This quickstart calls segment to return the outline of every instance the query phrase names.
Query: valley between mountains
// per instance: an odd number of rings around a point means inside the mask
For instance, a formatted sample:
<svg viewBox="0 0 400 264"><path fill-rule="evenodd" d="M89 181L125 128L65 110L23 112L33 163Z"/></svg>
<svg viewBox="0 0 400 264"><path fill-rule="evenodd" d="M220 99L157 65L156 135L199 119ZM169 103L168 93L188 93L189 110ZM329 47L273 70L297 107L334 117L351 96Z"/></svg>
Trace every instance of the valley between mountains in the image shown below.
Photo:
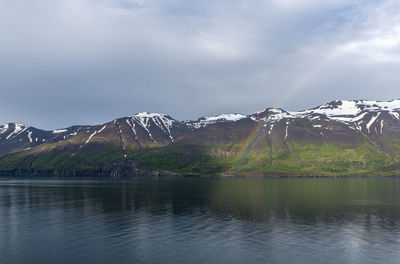
<svg viewBox="0 0 400 264"><path fill-rule="evenodd" d="M107 123L93 126L75 126L49 131L14 123L0 125L0 175L15 175L97 176L116 177L179 175L199 175L222 176L232 175L255 176L373 176L400 175L400 99L386 102L358 100L337 100L311 109L295 112L291 112L278 108L268 108L250 115L236 114L225 114L214 117L204 117L194 121L178 121L166 114L140 113L132 116L119 118Z"/></svg>

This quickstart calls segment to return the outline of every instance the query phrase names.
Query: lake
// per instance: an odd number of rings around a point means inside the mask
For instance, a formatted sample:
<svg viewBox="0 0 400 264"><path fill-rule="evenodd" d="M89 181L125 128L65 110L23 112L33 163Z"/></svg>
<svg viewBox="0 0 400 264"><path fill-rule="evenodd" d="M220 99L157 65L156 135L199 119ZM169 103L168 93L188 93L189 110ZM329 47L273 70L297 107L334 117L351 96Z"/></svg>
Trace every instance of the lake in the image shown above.
<svg viewBox="0 0 400 264"><path fill-rule="evenodd" d="M337 179L317 178L268 179L252 178L155 178L126 181L51 179L0 179L0 263L14 264L55 263L208 263L385 263L400 263L400 178L341 178Z"/></svg>

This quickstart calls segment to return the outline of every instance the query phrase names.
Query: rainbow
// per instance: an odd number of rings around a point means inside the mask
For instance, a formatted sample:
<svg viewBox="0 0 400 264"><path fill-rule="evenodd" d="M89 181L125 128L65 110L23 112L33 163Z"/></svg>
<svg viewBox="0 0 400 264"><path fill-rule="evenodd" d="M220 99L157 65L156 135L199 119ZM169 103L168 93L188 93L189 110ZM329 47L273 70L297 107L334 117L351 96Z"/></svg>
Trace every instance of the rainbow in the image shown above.
<svg viewBox="0 0 400 264"><path fill-rule="evenodd" d="M332 62L338 58L342 53L337 50L318 62L308 73L303 75L297 79L283 91L278 101L274 105L275 108L281 108L284 103L294 95L301 90L312 80ZM234 171L242 160L250 148L254 141L260 133L264 126L264 122L260 121L254 128L244 142L235 161L231 167L231 171Z"/></svg>
<svg viewBox="0 0 400 264"><path fill-rule="evenodd" d="M257 125L255 125L251 132L249 134L247 138L245 139L243 144L236 159L232 165L230 170L233 171L235 171L238 166L246 153L247 153L251 146L254 141L261 132L265 122L259 121Z"/></svg>
<svg viewBox="0 0 400 264"><path fill-rule="evenodd" d="M274 107L278 108L280 107L297 93L301 90L304 89L311 80L315 79L315 77L334 61L343 54L340 50L336 50L322 59L310 70L305 74L301 75L299 78L295 79L291 85L288 85L288 88L284 90L281 94L280 98L276 102Z"/></svg>

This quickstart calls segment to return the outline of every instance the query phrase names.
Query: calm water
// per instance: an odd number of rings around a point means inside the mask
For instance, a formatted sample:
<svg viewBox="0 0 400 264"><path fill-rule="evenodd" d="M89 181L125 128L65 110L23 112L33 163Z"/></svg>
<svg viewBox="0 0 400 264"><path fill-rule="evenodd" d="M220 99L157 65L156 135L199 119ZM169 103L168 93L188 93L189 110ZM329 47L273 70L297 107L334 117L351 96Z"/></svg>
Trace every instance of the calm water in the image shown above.
<svg viewBox="0 0 400 264"><path fill-rule="evenodd" d="M169 178L165 179L141 179L128 182L71 180L0 180L0 263L101 263L302 263L400 263L400 179L246 179L242 178L222 179Z"/></svg>

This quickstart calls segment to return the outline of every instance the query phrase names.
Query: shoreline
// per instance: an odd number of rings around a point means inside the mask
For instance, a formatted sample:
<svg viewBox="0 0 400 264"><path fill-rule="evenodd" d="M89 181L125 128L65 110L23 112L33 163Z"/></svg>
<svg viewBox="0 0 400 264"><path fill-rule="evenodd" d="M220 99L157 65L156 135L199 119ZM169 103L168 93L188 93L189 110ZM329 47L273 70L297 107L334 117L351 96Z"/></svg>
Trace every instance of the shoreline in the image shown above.
<svg viewBox="0 0 400 264"><path fill-rule="evenodd" d="M211 175L189 174L176 173L167 171L149 170L136 170L130 173L118 171L106 170L78 170L74 169L62 170L42 170L24 169L2 170L0 168L0 179L5 178L37 178L72 179L100 179L121 180L125 180L143 178L254 178L277 179L304 178L400 178L400 174L377 174L373 173L369 174L337 175L293 175L277 173L270 173L262 175L253 174L231 174Z"/></svg>

